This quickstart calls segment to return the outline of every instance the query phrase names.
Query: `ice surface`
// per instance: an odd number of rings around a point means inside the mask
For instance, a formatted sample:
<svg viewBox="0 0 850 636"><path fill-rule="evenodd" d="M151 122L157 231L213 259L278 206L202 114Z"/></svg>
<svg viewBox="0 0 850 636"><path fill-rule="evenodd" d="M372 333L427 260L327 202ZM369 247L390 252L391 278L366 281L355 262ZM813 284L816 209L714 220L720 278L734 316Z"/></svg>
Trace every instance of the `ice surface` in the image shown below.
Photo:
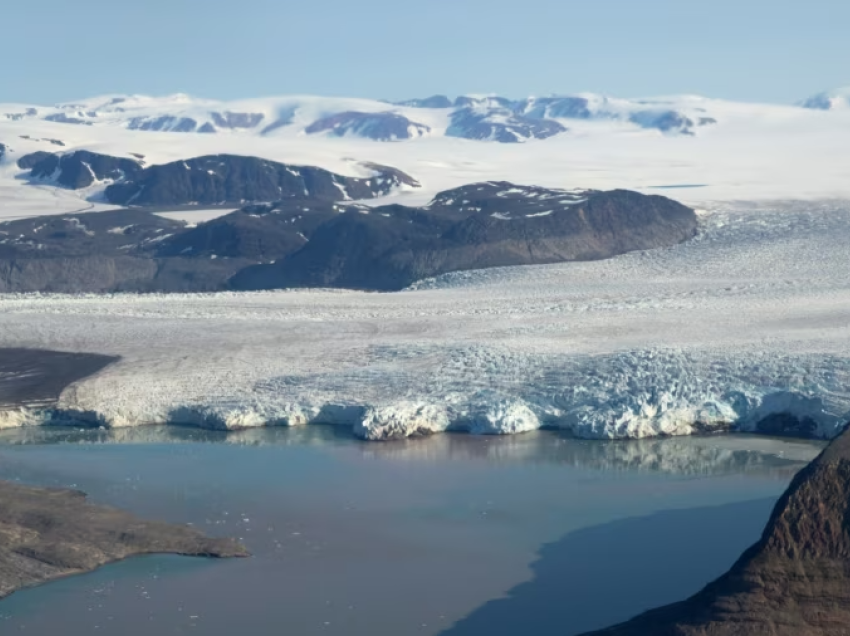
<svg viewBox="0 0 850 636"><path fill-rule="evenodd" d="M112 427L172 422L222 429L323 422L347 426L366 439L386 439L448 430L509 434L543 426L564 428L583 438L611 438L683 435L709 430L770 428L796 419L802 433L832 437L850 416L850 203L788 203L780 204L722 204L702 212L699 237L673 248L633 253L605 261L460 272L421 282L406 291L388 294L327 290L200 295L8 296L0 298L0 346L25 346L121 355L121 362L63 392L59 413L25 412L4 415L4 427L72 417Z"/></svg>
<svg viewBox="0 0 850 636"><path fill-rule="evenodd" d="M103 183L85 192L70 191L47 184L29 185L14 162L23 155L37 151L68 152L81 149L128 158L141 153L147 166L218 153L247 155L299 165L315 165L348 176L369 176L361 162L372 162L399 168L420 181L424 187L416 191L397 190L385 202L426 204L437 192L476 182L500 180L557 188L626 189L658 194L657 186L704 183L704 187L677 192L690 201L850 198L850 184L844 167L850 142L850 108L824 112L800 107L739 103L686 96L636 101L604 99L605 109L621 109L624 117L635 107L647 108L647 102L697 118L708 116L719 123L701 128L697 137L673 137L615 120L569 120L569 132L524 144L503 144L444 137L449 124L447 110L393 107L393 111L428 125L434 133L425 138L391 144L347 136L343 138L303 135L303 127L323 116L344 111L385 112L389 105L376 101L291 96L222 104L180 96L165 98L128 97L111 106L114 95L90 100L79 106L82 112L98 111L94 126L78 126L41 120L56 109L37 109L40 116L6 120L3 115L26 110L22 105L0 105L0 141L10 147L0 166L0 219L102 208ZM263 123L254 128L231 130L215 135L127 130L127 119L140 115L193 117L200 123L213 112L264 113ZM289 124L262 135L264 125L278 120L283 111L294 113ZM61 140L64 146L54 146L49 140Z"/></svg>

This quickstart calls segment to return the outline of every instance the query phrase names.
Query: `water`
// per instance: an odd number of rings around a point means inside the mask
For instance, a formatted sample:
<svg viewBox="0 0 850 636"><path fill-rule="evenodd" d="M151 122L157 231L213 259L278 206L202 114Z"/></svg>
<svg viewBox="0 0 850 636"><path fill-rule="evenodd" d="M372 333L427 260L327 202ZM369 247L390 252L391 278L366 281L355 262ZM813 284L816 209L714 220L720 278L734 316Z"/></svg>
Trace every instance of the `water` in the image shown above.
<svg viewBox="0 0 850 636"><path fill-rule="evenodd" d="M619 621L651 606L682 598L725 570L758 535L775 500L798 469L821 449L819 444L737 436L626 442L584 442L546 431L499 439L452 435L387 444L357 442L328 427L265 429L227 435L167 427L110 432L33 429L0 433L0 478L81 488L95 501L123 507L148 517L194 525L211 534L241 537L255 556L248 560L214 561L163 556L140 558L15 594L0 603L0 628L3 634L233 635L320 634L487 636L522 633L564 636Z"/></svg>

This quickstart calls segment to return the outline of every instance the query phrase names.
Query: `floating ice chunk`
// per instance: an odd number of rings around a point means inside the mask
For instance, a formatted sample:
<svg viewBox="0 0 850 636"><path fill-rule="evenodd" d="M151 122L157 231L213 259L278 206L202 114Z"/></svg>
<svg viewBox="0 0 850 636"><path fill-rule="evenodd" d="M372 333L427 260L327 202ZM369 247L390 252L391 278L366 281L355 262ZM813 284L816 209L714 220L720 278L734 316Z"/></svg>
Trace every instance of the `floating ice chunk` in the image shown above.
<svg viewBox="0 0 850 636"><path fill-rule="evenodd" d="M415 436L423 436L445 431L449 427L450 417L447 408L438 404L428 404L413 402L405 402L388 406L368 409L362 420L354 426L354 435L367 440L379 440L400 439Z"/></svg>

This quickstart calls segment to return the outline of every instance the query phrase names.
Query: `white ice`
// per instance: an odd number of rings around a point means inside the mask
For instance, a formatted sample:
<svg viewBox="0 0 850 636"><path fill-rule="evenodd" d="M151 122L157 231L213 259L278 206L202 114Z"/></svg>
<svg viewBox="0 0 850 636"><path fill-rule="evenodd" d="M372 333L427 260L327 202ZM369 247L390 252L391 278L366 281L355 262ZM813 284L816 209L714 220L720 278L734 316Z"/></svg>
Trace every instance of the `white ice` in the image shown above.
<svg viewBox="0 0 850 636"><path fill-rule="evenodd" d="M563 120L569 131L551 138L519 144L503 144L446 137L447 110L398 107L376 101L304 97L285 97L221 103L178 96L167 98L130 97L127 102L110 107L110 96L85 101L79 109L99 111L92 127L40 120L58 109L37 107L39 116L7 121L3 115L23 111L22 105L0 105L0 141L10 148L0 167L0 219L102 208L102 189L76 193L49 185L28 185L14 162L22 155L36 151L69 152L79 148L127 158L142 153L147 166L221 152L248 155L300 165L313 165L351 176L370 176L363 161L398 167L422 182L422 189L399 189L386 200L417 205L428 203L436 192L475 182L499 180L557 188L630 189L648 193L670 193L657 187L694 184L704 186L674 191L688 202L751 200L850 198L850 183L845 169L850 138L850 109L823 111L791 106L740 103L689 96L650 100L652 104L675 109L693 117L709 116L719 123L699 128L697 137L667 135L614 120ZM304 128L318 117L349 110L368 112L393 111L432 127L433 135L392 144L348 136L341 138L304 134ZM224 131L217 134L176 133L127 130L127 120L140 114L208 117L212 110L266 114L258 129ZM264 135L260 130L281 112L296 112L291 124ZM646 108L646 102L600 99L607 109ZM63 148L49 143L49 139L62 140Z"/></svg>
<svg viewBox="0 0 850 636"><path fill-rule="evenodd" d="M323 422L348 426L365 439L380 439L455 430L477 433L516 433L542 426L561 427L583 437L609 438L681 435L730 426L749 431L773 413L809 420L816 436L834 436L850 413L850 203L713 204L702 214L700 236L684 245L594 262L496 269L449 274L392 294L323 290L206 295L8 296L0 298L0 346L26 346L121 355L121 362L63 392L59 413L24 412L4 415L9 426L73 416L111 427L176 421L215 429Z"/></svg>

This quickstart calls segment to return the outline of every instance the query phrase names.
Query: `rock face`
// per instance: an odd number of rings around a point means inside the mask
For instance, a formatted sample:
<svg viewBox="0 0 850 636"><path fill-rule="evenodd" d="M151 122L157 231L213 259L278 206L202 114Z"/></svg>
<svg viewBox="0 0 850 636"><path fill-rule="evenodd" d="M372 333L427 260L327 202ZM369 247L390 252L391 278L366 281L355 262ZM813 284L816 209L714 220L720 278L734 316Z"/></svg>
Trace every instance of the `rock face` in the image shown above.
<svg viewBox="0 0 850 636"><path fill-rule="evenodd" d="M263 121L264 117L263 113L249 113L225 111L223 112L210 112L213 122L217 128L232 129L248 129L256 127Z"/></svg>
<svg viewBox="0 0 850 636"><path fill-rule="evenodd" d="M694 127L710 125L717 123L713 118L701 117L695 121L688 117L676 111L665 110L663 111L640 111L632 114L629 119L633 123L645 128L656 129L665 133L673 133L685 135L694 135Z"/></svg>
<svg viewBox="0 0 850 636"><path fill-rule="evenodd" d="M198 126L197 122L193 118L164 115L157 117L136 117L131 119L127 125L128 129L133 130L165 132L194 132Z"/></svg>
<svg viewBox="0 0 850 636"><path fill-rule="evenodd" d="M566 131L566 127L554 120L526 117L513 111L508 104L504 105L481 104L473 102L451 114L451 123L445 135L475 140L487 140L505 143L516 143L532 139L545 139Z"/></svg>
<svg viewBox="0 0 850 636"><path fill-rule="evenodd" d="M64 113L58 113L44 117L45 121L49 121L59 123L82 125L90 126L94 123L78 117L70 116Z"/></svg>
<svg viewBox="0 0 850 636"><path fill-rule="evenodd" d="M326 133L340 137L349 135L363 137L379 141L392 141L415 138L428 134L431 130L429 126L412 121L403 116L391 112L377 113L368 113L347 111L318 120L307 127L304 131L308 134Z"/></svg>
<svg viewBox="0 0 850 636"><path fill-rule="evenodd" d="M35 488L0 481L0 598L22 588L32 586L72 574L87 572L106 564L136 555L156 553L171 553L192 556L219 557L248 557L247 551L234 540L207 538L187 526L143 521L128 513L88 503L84 492Z"/></svg>
<svg viewBox="0 0 850 636"><path fill-rule="evenodd" d="M120 210L109 212L32 218L0 224L0 293L38 291L66 293L128 291L210 291L222 288L226 280L242 268L254 262L244 258L214 260L209 258L158 258L158 251L163 242L187 229L183 223L169 220L141 210Z"/></svg>
<svg viewBox="0 0 850 636"><path fill-rule="evenodd" d="M596 636L841 636L850 633L850 431L845 430L820 456L798 474L777 504L759 542L745 552L731 570L688 600L648 612L624 624L592 633Z"/></svg>
<svg viewBox="0 0 850 636"><path fill-rule="evenodd" d="M230 281L235 289L258 289L280 287L343 287L386 290L400 289L415 281L448 272L491 267L600 259L629 251L675 244L693 237L698 223L694 211L669 199L624 191L598 192L572 192L520 186L500 181L471 185L441 193L425 208L386 207L344 213L319 226L301 250L274 264L249 268Z"/></svg>
<svg viewBox="0 0 850 636"><path fill-rule="evenodd" d="M288 165L252 157L229 155L212 155L144 168L141 160L115 157L81 150L63 155L40 151L20 157L17 162L18 168L30 170L30 178L36 180L52 180L59 185L71 189L87 188L97 181L109 183L104 193L109 202L121 205L169 206L191 204L215 205L232 203L238 205L258 201L275 201L283 199L306 199L328 201L367 199L388 194L400 186L419 187L417 180L396 169L372 163L361 164L374 175L362 178L344 176L316 167ZM235 127L241 120L237 118L231 122Z"/></svg>
<svg viewBox="0 0 850 636"><path fill-rule="evenodd" d="M140 198L183 197L197 174L198 183L224 187L234 197L240 187L262 186L279 177L285 179L290 196L273 204L254 204L192 228L136 208L108 212L34 218L0 223L0 292L211 291L225 289L271 289L285 287L335 287L381 290L397 290L421 279L452 271L604 258L629 251L672 245L692 237L697 229L695 212L669 199L624 191L596 192L554 190L499 182L475 184L440 193L428 206L418 208L395 205L375 207L339 202L343 192L350 195L377 193L389 183L403 183L408 176L381 166L368 166L384 177L356 180L311 168L274 170L267 166L243 167L230 183L226 167L211 163L180 162L173 185L168 171L159 184L156 170L139 179L145 186ZM216 182L207 181L211 165L218 165L223 174ZM314 198L298 197L299 188L307 188Z"/></svg>
<svg viewBox="0 0 850 636"><path fill-rule="evenodd" d="M43 151L37 151L20 157L17 161L17 166L22 169L26 170L30 170L41 161L56 156L52 153Z"/></svg>
<svg viewBox="0 0 850 636"><path fill-rule="evenodd" d="M94 182L107 180L116 181L134 178L142 169L141 164L135 160L114 157L82 150L64 155L58 155L47 153L39 153L22 157L18 164L20 168L32 163L30 176L35 179L48 179L55 178L59 185L72 189L81 189L91 186ZM41 159L35 160L36 154Z"/></svg>
<svg viewBox="0 0 850 636"><path fill-rule="evenodd" d="M258 261L268 262L287 256L301 249L320 225L338 215L340 209L336 204L321 202L284 205L259 205L251 206L184 231L161 242L156 249L156 254L161 257L247 258Z"/></svg>
<svg viewBox="0 0 850 636"><path fill-rule="evenodd" d="M416 98L395 103L398 105L420 108L449 108L452 106L452 102L446 95L435 95L425 98Z"/></svg>
<svg viewBox="0 0 850 636"><path fill-rule="evenodd" d="M213 155L144 168L122 182L109 186L105 193L110 203L159 206L167 205L202 204L209 205L290 199L317 199L327 201L341 201L351 199L366 199L387 194L404 182L415 183L413 179L395 170L377 171L375 177L359 178L342 176L320 168L288 165L256 158L232 155Z"/></svg>
<svg viewBox="0 0 850 636"><path fill-rule="evenodd" d="M806 108L818 110L841 110L850 108L850 86L820 93L809 98L803 102L802 106Z"/></svg>

